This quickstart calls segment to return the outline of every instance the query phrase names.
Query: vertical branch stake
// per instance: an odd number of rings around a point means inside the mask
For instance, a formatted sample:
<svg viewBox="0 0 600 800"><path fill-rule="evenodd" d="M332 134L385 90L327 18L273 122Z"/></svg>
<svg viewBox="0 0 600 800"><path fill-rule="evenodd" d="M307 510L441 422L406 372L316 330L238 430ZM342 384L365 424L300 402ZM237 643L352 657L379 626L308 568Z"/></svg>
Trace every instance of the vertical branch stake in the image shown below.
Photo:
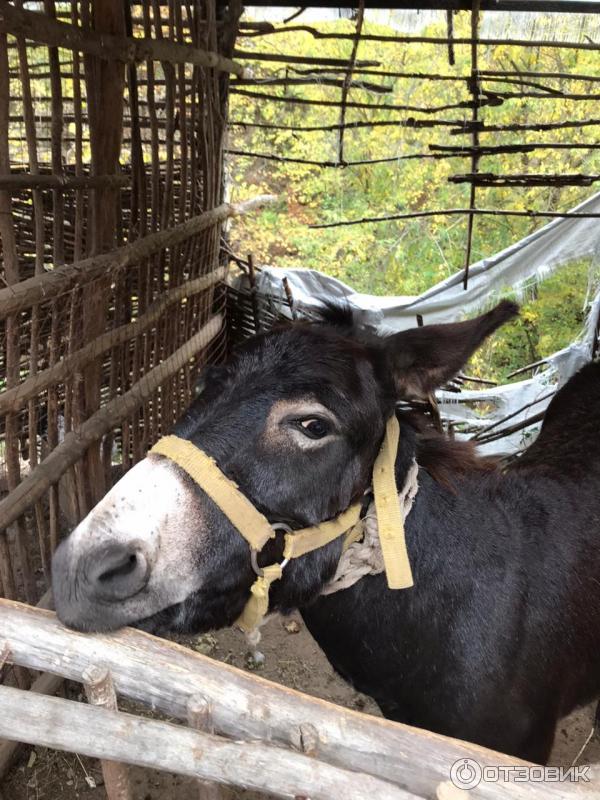
<svg viewBox="0 0 600 800"><path fill-rule="evenodd" d="M10 654L10 650L8 642L3 642L0 646L0 674L3 668L7 661Z"/></svg>
<svg viewBox="0 0 600 800"><path fill-rule="evenodd" d="M347 99L351 87L354 68L364 20L364 0L359 0L359 2L356 19L356 31L351 54L348 64L348 68L344 79L341 93L338 153L338 161L342 166L344 163L344 139Z"/></svg>
<svg viewBox="0 0 600 800"><path fill-rule="evenodd" d="M592 346L591 359L594 360L598 354L600 347L600 304L599 304L596 322L594 334L594 338Z"/></svg>
<svg viewBox="0 0 600 800"><path fill-rule="evenodd" d="M207 699L200 694L190 696L187 706L187 713L188 723L190 727L196 730L208 733L214 733L211 715L210 705ZM223 796L219 785L209 781L198 780L198 794L199 800L222 800Z"/></svg>
<svg viewBox="0 0 600 800"><path fill-rule="evenodd" d="M257 296L256 280L254 263L252 254L248 254L248 273L250 285L250 294L253 313L255 334L260 332L260 319Z"/></svg>
<svg viewBox="0 0 600 800"><path fill-rule="evenodd" d="M455 65L455 55L453 37L454 37L453 22L453 13L454 13L452 9L447 9L446 13L447 19L447 26L448 48L448 59L450 67Z"/></svg>
<svg viewBox="0 0 600 800"><path fill-rule="evenodd" d="M472 141L473 151L471 163L471 171L474 176L478 171L480 155L479 146L479 133L478 129L480 101L480 86L478 64L478 53L477 44L479 32L480 0L472 0L471 21L471 66L470 89L473 103L472 116L473 127L472 132ZM474 220L473 210L476 202L476 187L474 181L470 189L470 212L468 218L467 239L463 285L465 291L468 286L469 268L471 257Z"/></svg>
<svg viewBox="0 0 600 800"><path fill-rule="evenodd" d="M86 695L89 703L113 711L117 711L117 700L112 678L109 671L106 667L91 665L82 674ZM127 766L118 762L103 760L101 764L108 800L131 800L131 793Z"/></svg>
<svg viewBox="0 0 600 800"><path fill-rule="evenodd" d="M283 277L282 282L283 286L290 309L292 320L297 321L297 313L295 309L293 296L291 288L287 277Z"/></svg>

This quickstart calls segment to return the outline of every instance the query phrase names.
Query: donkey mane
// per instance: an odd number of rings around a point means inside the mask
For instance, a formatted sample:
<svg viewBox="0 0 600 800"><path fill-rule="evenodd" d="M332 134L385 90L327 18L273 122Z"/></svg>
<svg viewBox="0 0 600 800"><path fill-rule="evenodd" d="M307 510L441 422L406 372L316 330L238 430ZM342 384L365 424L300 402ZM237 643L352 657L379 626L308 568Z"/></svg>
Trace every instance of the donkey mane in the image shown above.
<svg viewBox="0 0 600 800"><path fill-rule="evenodd" d="M452 439L446 435L432 430L428 430L417 435L416 461L419 465L428 472L435 481L454 491L456 490L456 479L475 472L486 473L495 471L498 467L499 459L489 456L482 456L477 453L476 446L471 442Z"/></svg>

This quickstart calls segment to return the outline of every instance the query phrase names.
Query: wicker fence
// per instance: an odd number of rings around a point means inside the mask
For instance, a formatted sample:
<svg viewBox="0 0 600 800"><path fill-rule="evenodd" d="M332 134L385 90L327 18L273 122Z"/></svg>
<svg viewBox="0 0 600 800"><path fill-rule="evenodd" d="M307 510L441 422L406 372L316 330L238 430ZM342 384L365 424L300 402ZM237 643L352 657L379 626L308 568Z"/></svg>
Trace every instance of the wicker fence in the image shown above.
<svg viewBox="0 0 600 800"><path fill-rule="evenodd" d="M219 360L225 348L223 269L219 262L221 228L228 217L254 208L255 201L236 207L222 203L222 153L229 75L243 72L230 58L239 12L219 20L213 0L126 2L119 0L88 0L28 2L0 0L0 234L4 271L0 295L0 596L38 603L48 588L50 555L63 534L83 517L121 470L136 462L188 404L197 370L207 360ZM26 669L13 672L20 686L27 687L31 679Z"/></svg>

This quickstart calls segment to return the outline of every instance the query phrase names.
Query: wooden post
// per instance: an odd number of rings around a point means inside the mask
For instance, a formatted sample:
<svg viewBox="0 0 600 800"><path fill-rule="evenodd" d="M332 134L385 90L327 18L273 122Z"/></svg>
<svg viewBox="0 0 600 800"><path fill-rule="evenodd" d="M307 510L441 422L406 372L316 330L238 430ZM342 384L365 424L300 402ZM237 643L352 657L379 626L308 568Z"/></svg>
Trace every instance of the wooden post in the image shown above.
<svg viewBox="0 0 600 800"><path fill-rule="evenodd" d="M109 668L92 665L83 672L83 678L86 695L90 704L113 711L117 711L117 701L114 687ZM118 762L102 759L101 764L108 800L131 800L131 793L127 766Z"/></svg>
<svg viewBox="0 0 600 800"><path fill-rule="evenodd" d="M5 283L9 286L19 282L19 262L13 220L12 200L10 194L3 190L0 194L0 239ZM2 132L9 130L9 107L8 46L6 34L0 32L0 173L9 172L10 157L8 139ZM20 320L17 314L6 317L6 387L11 388L18 384L21 365L20 342ZM9 491L15 490L20 481L19 436L19 421L17 415L7 414L5 422L6 466ZM25 596L30 603L36 600L36 583L25 541L27 532L24 520L19 517L16 521L16 551L21 569L22 587ZM8 537L8 531L2 530L0 534L0 573L5 594L16 598L18 588L16 583ZM18 671L23 684L27 681L25 674Z"/></svg>
<svg viewBox="0 0 600 800"><path fill-rule="evenodd" d="M250 252L247 259L248 267L248 273L250 288L250 294L253 314L255 334L260 332L260 317L257 294L255 271L253 256Z"/></svg>
<svg viewBox="0 0 600 800"><path fill-rule="evenodd" d="M297 313L295 307L294 300L291 288L287 277L284 277L282 280L284 291L290 308L290 312L292 320L297 321Z"/></svg>
<svg viewBox="0 0 600 800"><path fill-rule="evenodd" d="M93 175L113 175L117 172L122 140L125 69L124 63L116 60L104 60L87 54L84 59L90 127L90 138ZM95 255L113 248L115 244L117 197L118 188L108 185L100 185L92 193L91 254ZM83 319L84 341L91 342L105 331L110 282L108 278L84 288L83 297ZM96 33L124 36L126 31L122 0L92 0L92 27ZM90 447L87 458L89 474L89 492L92 504L96 503L106 491L105 472L102 464L100 441ZM99 408L102 383L102 363L99 359L84 370L85 414L89 417Z"/></svg>
<svg viewBox="0 0 600 800"><path fill-rule="evenodd" d="M208 701L204 696L196 694L191 696L188 701L187 708L187 713L188 723L190 727L201 732L214 733L214 727L212 723L210 705ZM223 795L219 785L199 778L198 783L198 796L200 800L222 800Z"/></svg>
<svg viewBox="0 0 600 800"><path fill-rule="evenodd" d="M474 174L478 172L479 160L479 131L480 83L478 71L478 61L477 38L479 34L480 6L480 0L472 0L471 17L471 68L470 89L473 104L472 111L472 141L473 151L471 159L471 169ZM464 290L468 289L469 268L471 259L474 221L474 213L469 213L467 225L467 239L463 283ZM469 206L472 211L476 206L476 184L472 183L470 187L470 195Z"/></svg>
<svg viewBox="0 0 600 800"><path fill-rule="evenodd" d="M10 653L10 650L7 642L4 642L0 647L0 673L1 673Z"/></svg>

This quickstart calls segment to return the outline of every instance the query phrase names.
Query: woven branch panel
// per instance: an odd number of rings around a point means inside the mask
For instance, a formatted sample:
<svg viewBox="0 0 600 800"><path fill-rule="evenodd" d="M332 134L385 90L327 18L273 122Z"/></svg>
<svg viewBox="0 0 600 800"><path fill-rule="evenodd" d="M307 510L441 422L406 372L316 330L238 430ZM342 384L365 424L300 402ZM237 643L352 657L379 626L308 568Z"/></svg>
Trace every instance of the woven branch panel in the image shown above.
<svg viewBox="0 0 600 800"><path fill-rule="evenodd" d="M208 361L220 360L225 350L225 295L219 258L221 228L228 217L248 209L222 204L222 153L229 75L241 70L230 58L239 12L218 19L214 0L153 1L89 0L28 2L0 0L0 236L3 266L0 305L0 596L38 603L48 587L50 557L58 542L89 510L121 472L143 457L151 444L170 427L189 402L198 369ZM13 676L24 688L30 681L26 670L16 669Z"/></svg>

